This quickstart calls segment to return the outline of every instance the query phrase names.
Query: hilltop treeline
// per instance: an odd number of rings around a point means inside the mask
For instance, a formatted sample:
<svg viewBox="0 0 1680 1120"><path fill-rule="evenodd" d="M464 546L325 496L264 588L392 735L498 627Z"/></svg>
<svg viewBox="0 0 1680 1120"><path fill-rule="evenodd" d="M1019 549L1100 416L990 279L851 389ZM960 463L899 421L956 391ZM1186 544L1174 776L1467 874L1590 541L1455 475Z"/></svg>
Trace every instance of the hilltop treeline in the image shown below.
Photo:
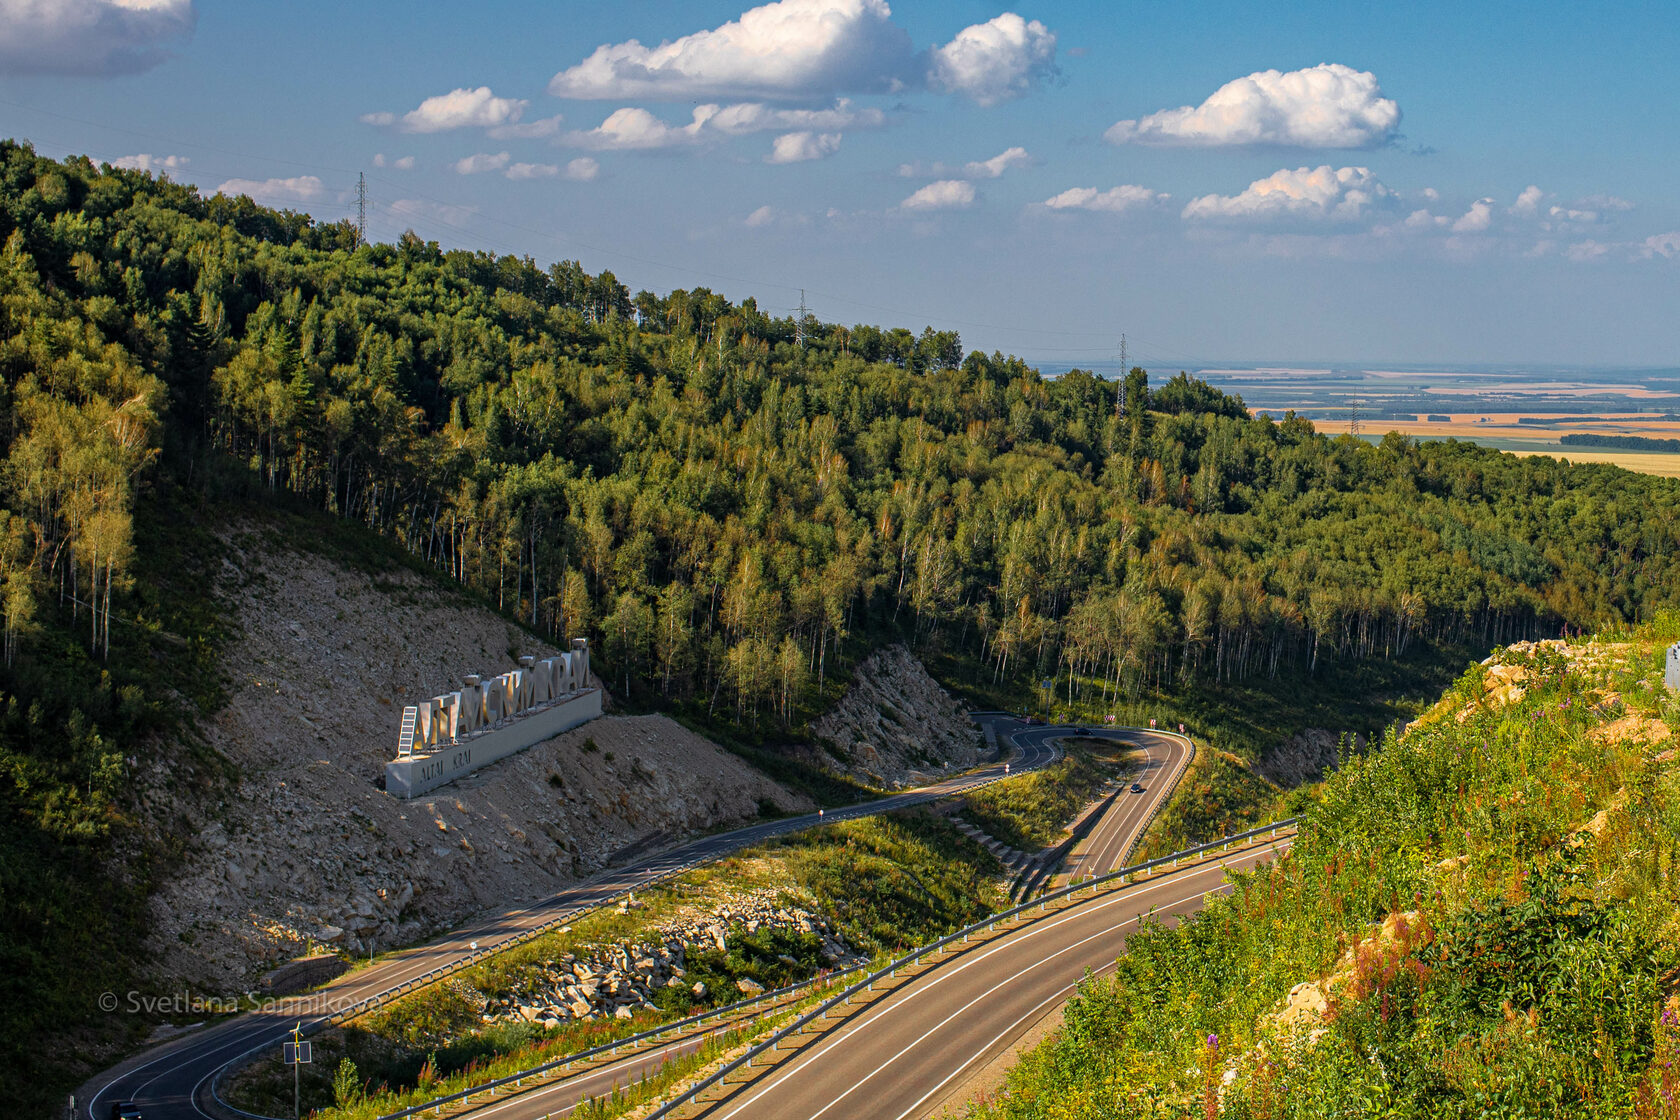
<svg viewBox="0 0 1680 1120"><path fill-rule="evenodd" d="M1634 436L1591 433L1571 433L1560 436L1559 443L1565 446L1582 446L1605 447L1649 452L1680 453L1680 439L1665 439Z"/></svg>
<svg viewBox="0 0 1680 1120"><path fill-rule="evenodd" d="M438 247L407 234L396 244L358 245L354 230L78 160L57 163L7 144L0 229L8 445L5 624L9 651L43 599L84 603L91 641L103 645L111 596L123 590L134 488L158 455L197 487L278 491L386 535L539 629L595 637L615 684L787 720L848 632L887 622L983 658L995 677L1065 674L1114 694L1166 680L1309 671L1324 660L1401 655L1414 640L1473 634L1481 642L1635 616L1674 599L1672 482L1445 443L1327 440L1300 419L1250 419L1241 401L1181 375L1151 389L1139 369L1123 416L1114 385L1077 369L1053 380L1002 354L965 353L957 334L794 321L703 290L632 294L609 273Z"/></svg>

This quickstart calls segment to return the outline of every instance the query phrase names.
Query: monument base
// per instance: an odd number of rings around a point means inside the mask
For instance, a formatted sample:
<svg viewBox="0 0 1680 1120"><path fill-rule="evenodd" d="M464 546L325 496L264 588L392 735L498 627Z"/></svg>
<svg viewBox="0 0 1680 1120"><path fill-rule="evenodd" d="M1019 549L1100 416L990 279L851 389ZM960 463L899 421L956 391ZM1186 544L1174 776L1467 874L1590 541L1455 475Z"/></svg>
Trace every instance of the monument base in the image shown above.
<svg viewBox="0 0 1680 1120"><path fill-rule="evenodd" d="M385 790L392 796L408 799L435 789L491 763L510 756L600 716L602 712L602 695L599 689L592 688L581 691L522 717L508 726L483 733L458 743L443 746L427 754L417 754L387 762Z"/></svg>

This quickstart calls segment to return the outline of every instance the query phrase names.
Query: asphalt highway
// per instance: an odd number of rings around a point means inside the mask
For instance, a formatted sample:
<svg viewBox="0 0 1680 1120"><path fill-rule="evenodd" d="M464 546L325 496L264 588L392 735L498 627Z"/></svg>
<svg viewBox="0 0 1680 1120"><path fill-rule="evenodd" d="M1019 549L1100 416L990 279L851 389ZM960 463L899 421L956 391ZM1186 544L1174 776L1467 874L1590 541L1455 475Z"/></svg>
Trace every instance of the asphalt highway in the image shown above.
<svg viewBox="0 0 1680 1120"><path fill-rule="evenodd" d="M1069 854L1062 868L1066 878L1086 878L1118 869L1124 862L1159 806L1173 791L1191 753L1186 741L1177 736L1138 729L1090 729L1081 737L1111 739L1136 747L1141 757L1139 768L1082 841ZM1143 793L1130 793L1132 783L1143 786Z"/></svg>
<svg viewBox="0 0 1680 1120"><path fill-rule="evenodd" d="M106 1120L113 1102L131 1100L139 1104L148 1120L181 1120L210 1116L200 1099L218 1069L260 1046L278 1048L300 1021L307 1026L362 1000L381 993L538 926L597 906L626 890L638 888L673 871L710 860L765 839L822 824L872 815L958 793L1011 772L1017 773L1043 766L1057 757L1052 735L1028 735L1010 762L974 771L928 786L862 804L773 821L704 837L579 884L532 906L507 911L422 946L400 952L303 997L287 1000L216 1024L141 1054L88 1082L77 1095L79 1111L91 1120ZM999 721L1001 732L1020 726L1014 721Z"/></svg>
<svg viewBox="0 0 1680 1120"><path fill-rule="evenodd" d="M1248 869L1274 855L1271 847L1239 853L1059 911L941 963L873 1004L859 1007L848 1020L749 1083L731 1082L730 1094L703 1107L686 1108L680 1115L718 1120L906 1120L933 1115L970 1074L1004 1051L1045 1015L1067 1000L1087 971L1098 975L1112 968L1137 920L1146 915L1177 917L1200 909L1209 895L1226 891L1225 871ZM585 1074L481 1105L468 1114L476 1120L541 1120L568 1116L587 1099L602 1096L654 1072L667 1061L698 1049L700 1039L687 1039L644 1051ZM1288 848L1287 837L1274 850Z"/></svg>
<svg viewBox="0 0 1680 1120"><path fill-rule="evenodd" d="M775 1087L782 1068L760 1081L764 1102L738 1091L725 1108L685 1114L727 1116L738 1106L749 1116L781 1117L812 1088L835 1096L828 1117L899 1116L900 1112L876 1111L877 1093L846 1094L848 1072L879 1069L874 1080L923 1086L925 1114L962 1075L1008 1047L1046 1013L1067 999L1087 967L1099 971L1111 967L1137 917L1153 908L1176 914L1199 909L1204 894L1223 889L1224 868L1216 863L1176 879L1165 892L1150 885L1064 911L938 966L858 1016L799 1063L809 1066L785 1089ZM1119 793L1080 846L1082 876L1116 869L1161 802L1169 797L1191 753L1181 737L1137 729L1082 729L1053 726L1018 729L1012 737L1028 757L1064 738L1091 737L1127 742L1143 754L1135 780L1146 788L1143 794ZM469 1114L476 1120L539 1120L570 1115L581 1103L652 1074L673 1058L696 1051L702 1040L692 1038L650 1048L584 1074L479 1106ZM859 1045L880 1038L893 1054L884 1066L879 1048ZM1232 867L1250 867L1260 856L1229 860ZM887 1007L905 1003L887 1019Z"/></svg>
<svg viewBox="0 0 1680 1120"><path fill-rule="evenodd" d="M931 1115L968 1073L992 1058L1071 995L1088 969L1098 973L1112 967L1140 918L1150 914L1180 916L1200 909L1208 895L1225 891L1226 866L1216 863L1186 870L1052 914L980 948L948 960L853 1015L845 1025L824 1034L753 1081L731 1086L729 1094L700 1110L686 1110L683 1115L711 1120L904 1120ZM1233 855L1226 863L1233 869L1249 868L1274 854L1268 848Z"/></svg>

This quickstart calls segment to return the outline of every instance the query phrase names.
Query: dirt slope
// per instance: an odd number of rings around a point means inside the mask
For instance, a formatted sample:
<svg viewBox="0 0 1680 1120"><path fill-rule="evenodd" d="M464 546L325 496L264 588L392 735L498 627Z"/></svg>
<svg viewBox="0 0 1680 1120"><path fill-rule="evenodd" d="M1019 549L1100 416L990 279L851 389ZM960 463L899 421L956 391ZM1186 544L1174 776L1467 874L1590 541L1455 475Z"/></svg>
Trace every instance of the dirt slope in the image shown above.
<svg viewBox="0 0 1680 1120"><path fill-rule="evenodd" d="M233 553L217 589L242 632L224 659L231 701L202 731L239 776L227 801L190 807L198 831L188 860L153 893L151 938L162 981L183 981L211 991L238 990L257 974L318 944L353 952L410 942L484 909L538 897L596 871L626 847L655 848L691 832L756 816L762 802L790 810L809 808L804 801L712 743L661 716L605 717L409 803L390 797L373 785L394 748L402 705L458 686L463 673L505 671L519 655L553 652L494 615L408 570L371 575L276 544L272 535L244 527L228 534ZM143 776L142 804L179 806L181 795L161 765Z"/></svg>

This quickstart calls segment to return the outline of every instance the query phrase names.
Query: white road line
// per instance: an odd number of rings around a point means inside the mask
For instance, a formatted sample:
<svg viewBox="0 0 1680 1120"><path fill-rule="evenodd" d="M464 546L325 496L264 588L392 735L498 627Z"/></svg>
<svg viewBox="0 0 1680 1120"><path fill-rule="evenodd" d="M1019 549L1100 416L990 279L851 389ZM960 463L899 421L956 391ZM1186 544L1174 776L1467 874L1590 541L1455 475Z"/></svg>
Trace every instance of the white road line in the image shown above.
<svg viewBox="0 0 1680 1120"><path fill-rule="evenodd" d="M1050 1005L1066 1000L1085 981L1081 980L1065 986L1016 1019L898 1116L895 1120L905 1120L932 1097L976 1062L982 1058L995 1046L1009 1037L1024 1023L1037 1020ZM1229 892L1230 887L1224 883L1204 893L1202 897ZM1114 962L1090 972L1093 978L1104 974L1116 967ZM1140 919L1141 915L1129 920L1134 923Z"/></svg>
<svg viewBox="0 0 1680 1120"><path fill-rule="evenodd" d="M857 1032L877 1024L893 1011L910 1006L912 1000L927 995L941 984L982 963L995 954L1012 950L1030 938L1050 932L1069 922L1083 920L1112 906L1134 902L1157 890L1182 885L1182 879L1169 879L1145 885L1140 891L1119 893L1094 905L1081 906L1055 918L1026 927L1016 936L1012 935L929 981L906 990L903 998L891 1001L885 1007L869 1008L864 1019L785 1071L775 1071L770 1082L755 1095L721 1118L727 1120L766 1092L802 1071ZM1209 872L1212 868L1189 868L1182 873L1183 878ZM1123 928L1126 923L1137 919L1135 915L1108 930ZM1191 898L1210 893L1202 890Z"/></svg>
<svg viewBox="0 0 1680 1120"><path fill-rule="evenodd" d="M1031 964L1006 977L971 999L914 1039L828 1104L811 1116L808 1120L816 1120L940 1030L959 1018L976 1005L1030 973L1066 954L1076 951L1092 941L1109 936L1139 920L1135 916L1116 925L1107 927L1036 960ZM1196 898L1204 898L1218 887L1209 890L1197 892L1165 906L1171 907Z"/></svg>

